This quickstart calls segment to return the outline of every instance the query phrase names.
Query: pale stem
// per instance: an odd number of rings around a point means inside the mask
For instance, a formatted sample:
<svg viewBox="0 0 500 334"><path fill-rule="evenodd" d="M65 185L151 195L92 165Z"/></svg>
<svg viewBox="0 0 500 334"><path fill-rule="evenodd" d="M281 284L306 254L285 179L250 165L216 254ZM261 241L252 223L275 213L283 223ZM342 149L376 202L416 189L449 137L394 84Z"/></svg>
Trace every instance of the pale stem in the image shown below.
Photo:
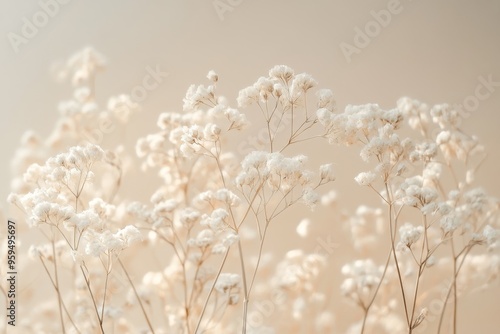
<svg viewBox="0 0 500 334"><path fill-rule="evenodd" d="M128 273L120 258L117 258L117 259L131 286L135 296L138 301L141 308L143 314L150 330L151 330L152 334L156 333L155 332L148 316L141 299Z"/></svg>
<svg viewBox="0 0 500 334"><path fill-rule="evenodd" d="M82 274L83 274L87 289L88 290L91 297L92 302L94 307L94 310L98 320L100 330L102 334L104 334L104 331L100 316L98 310L97 304L91 288L89 279L85 273L83 267L85 265L80 265L80 267Z"/></svg>
<svg viewBox="0 0 500 334"><path fill-rule="evenodd" d="M57 261L56 259L57 255L55 249L55 244L53 238L51 241L53 256L54 270L55 282L58 299L58 305L60 320L61 325L63 333L66 333L63 316L62 311L62 298L59 287L60 287L59 282L57 265Z"/></svg>
<svg viewBox="0 0 500 334"><path fill-rule="evenodd" d="M229 249L228 247L225 254L218 271L216 276L209 291L208 295L206 299L201 313L196 327L194 333L195 334L197 334L202 321L204 315L211 296L215 287L217 280L221 273L228 255L230 247Z"/></svg>

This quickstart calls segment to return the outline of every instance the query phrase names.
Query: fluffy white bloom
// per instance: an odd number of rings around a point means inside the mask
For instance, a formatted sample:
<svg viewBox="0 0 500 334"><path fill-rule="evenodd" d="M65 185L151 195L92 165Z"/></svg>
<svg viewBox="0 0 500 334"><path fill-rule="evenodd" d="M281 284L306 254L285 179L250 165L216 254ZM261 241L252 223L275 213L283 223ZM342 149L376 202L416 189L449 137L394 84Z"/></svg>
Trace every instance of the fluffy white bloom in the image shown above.
<svg viewBox="0 0 500 334"><path fill-rule="evenodd" d="M307 188L303 190L302 198L305 204L312 209L314 209L317 203L320 199L320 198L319 194L314 191L313 189Z"/></svg>
<svg viewBox="0 0 500 334"><path fill-rule="evenodd" d="M231 108L227 108L225 112L226 117L230 123L230 125L229 129L233 129L240 130L246 128L250 123L247 118L246 115L240 112L236 109Z"/></svg>
<svg viewBox="0 0 500 334"><path fill-rule="evenodd" d="M163 216L173 212L177 207L178 207L179 203L177 200L173 199L168 199L170 200L160 201L155 205L154 210L155 214L159 216Z"/></svg>
<svg viewBox="0 0 500 334"><path fill-rule="evenodd" d="M343 295L351 297L355 300L363 296L367 296L374 287L378 284L383 268L376 266L374 262L370 259L364 260L357 260L351 263L344 265L341 270L342 274L348 277L343 282L341 286L341 291Z"/></svg>
<svg viewBox="0 0 500 334"><path fill-rule="evenodd" d="M429 115L429 109L428 105L417 100L406 97L402 97L397 101L397 105L398 109L402 111L403 115L408 119L408 122L411 128L415 130L419 130L424 136L425 134L430 122Z"/></svg>
<svg viewBox="0 0 500 334"><path fill-rule="evenodd" d="M300 237L304 238L308 235L311 222L310 220L306 218L307 219L302 219L299 223L296 228L296 232Z"/></svg>
<svg viewBox="0 0 500 334"><path fill-rule="evenodd" d="M424 174L425 178L419 175L405 179L405 181L400 185L400 189L397 191L396 195L404 205L417 207L424 206L432 202L438 198L438 193L432 182L426 182L429 180L433 180L440 173L440 169L439 165L433 164L429 164L428 168L424 169ZM425 182L432 186L424 186L424 182Z"/></svg>
<svg viewBox="0 0 500 334"><path fill-rule="evenodd" d="M91 209L87 210L84 210L73 216L70 220L79 230L82 230L90 226L93 226L97 228L102 227L102 222L101 218L98 213Z"/></svg>
<svg viewBox="0 0 500 334"><path fill-rule="evenodd" d="M212 70L210 70L207 75L207 79L209 79L209 80L214 82L214 83L218 81L219 78L216 72Z"/></svg>
<svg viewBox="0 0 500 334"><path fill-rule="evenodd" d="M432 118L433 122L438 124L442 129L448 126L457 126L460 120L460 115L457 110L453 109L449 104L439 104L432 107L430 111Z"/></svg>
<svg viewBox="0 0 500 334"><path fill-rule="evenodd" d="M334 96L332 91L328 89L321 89L317 91L316 95L318 99L318 103L317 107L320 109L324 108L325 109L329 111L334 111L335 109L336 102L335 101Z"/></svg>
<svg viewBox="0 0 500 334"><path fill-rule="evenodd" d="M225 247L229 247L234 244L238 242L240 239L239 235L232 231L228 232L223 238L222 242Z"/></svg>
<svg viewBox="0 0 500 334"><path fill-rule="evenodd" d="M110 218L114 213L116 209L114 205L109 204L100 198L93 198L89 203L89 208L91 208L99 217L104 218Z"/></svg>
<svg viewBox="0 0 500 334"><path fill-rule="evenodd" d="M109 98L107 106L108 110L119 120L124 123L128 122L131 114L139 110L139 105L133 100L131 96L123 94Z"/></svg>
<svg viewBox="0 0 500 334"><path fill-rule="evenodd" d="M278 152L271 153L259 151L254 151L246 156L242 163L242 170L236 178L236 184L240 186L247 185L253 185L259 181L267 181L267 184L274 190L280 189L286 191L296 186L305 186L311 181L311 173L305 169L305 164L307 160L306 156L300 155L290 158L286 157L282 154Z"/></svg>
<svg viewBox="0 0 500 334"><path fill-rule="evenodd" d="M321 197L321 204L324 206L332 206L336 203L338 195L337 194L335 191L331 190L326 194Z"/></svg>
<svg viewBox="0 0 500 334"><path fill-rule="evenodd" d="M298 291L306 291L310 293L314 290L314 282L326 264L326 258L319 254L305 254L300 248L287 252L285 259L278 264L276 271L278 274L275 280L277 285L282 288L290 289Z"/></svg>
<svg viewBox="0 0 500 334"><path fill-rule="evenodd" d="M200 212L192 208L188 207L180 211L179 216L179 220L183 225L187 226L191 226L199 221L199 220L201 216Z"/></svg>
<svg viewBox="0 0 500 334"><path fill-rule="evenodd" d="M239 91L239 94L237 99L238 107L242 108L250 106L253 102L255 102L259 100L259 89L253 86L251 86L246 88Z"/></svg>
<svg viewBox="0 0 500 334"><path fill-rule="evenodd" d="M206 87L202 85L197 86L192 84L188 89L185 96L184 101L183 109L187 112L192 112L205 101L211 101L215 99L214 91L215 87L211 85Z"/></svg>
<svg viewBox="0 0 500 334"><path fill-rule="evenodd" d="M269 76L274 78L284 80L282 81L287 82L292 79L294 75L294 71L290 67L283 65L275 65L269 72Z"/></svg>
<svg viewBox="0 0 500 334"><path fill-rule="evenodd" d="M410 153L409 158L412 162L419 160L426 162L429 162L433 160L436 156L438 152L436 143L430 143L426 142L424 143L420 143L416 145L414 151Z"/></svg>
<svg viewBox="0 0 500 334"><path fill-rule="evenodd" d="M329 110L325 108L319 108L316 112L316 116L319 122L326 128L327 132L328 132L332 125L333 117L333 113Z"/></svg>
<svg viewBox="0 0 500 334"><path fill-rule="evenodd" d="M135 226L131 225L127 225L126 227L118 231L116 234L117 237L124 241L125 246L129 246L134 242L142 240L142 236L140 232Z"/></svg>
<svg viewBox="0 0 500 334"><path fill-rule="evenodd" d="M441 218L440 223L440 225L446 234L447 233L452 232L456 230L457 228L463 224L463 222L460 217L456 214L452 212L452 213L448 214Z"/></svg>
<svg viewBox="0 0 500 334"><path fill-rule="evenodd" d="M370 171L368 172L362 172L358 174L355 178L355 180L359 185L363 186L367 186L373 183L376 179L377 175L374 173Z"/></svg>
<svg viewBox="0 0 500 334"><path fill-rule="evenodd" d="M500 234L499 230L494 229L494 228L489 225L486 225L483 230L483 232L482 234L488 246L494 246L496 243Z"/></svg>
<svg viewBox="0 0 500 334"><path fill-rule="evenodd" d="M400 236L400 240L398 244L398 249L403 250L409 248L415 243L419 240L424 230L423 226L416 226L416 227L409 223L405 223L404 225L400 227L399 232Z"/></svg>
<svg viewBox="0 0 500 334"><path fill-rule="evenodd" d="M210 216L204 214L200 223L202 225L206 225L210 227L213 231L219 231L224 229L227 225L226 219L229 215L229 214L225 209L219 208L213 211Z"/></svg>
<svg viewBox="0 0 500 334"><path fill-rule="evenodd" d="M215 141L219 139L219 136L221 132L221 130L216 124L210 123L206 125L203 131L203 136L206 140Z"/></svg>
<svg viewBox="0 0 500 334"><path fill-rule="evenodd" d="M216 191L208 191L201 193L197 196L195 200L199 202L205 201L210 203L213 205L216 201L221 202L225 204L230 207L236 207L240 205L241 199L235 194L231 191L225 188L223 188Z"/></svg>
<svg viewBox="0 0 500 334"><path fill-rule="evenodd" d="M333 164L322 164L319 169L320 173L320 177L322 180L326 180L327 182L336 180L335 179L335 176L333 166Z"/></svg>
<svg viewBox="0 0 500 334"><path fill-rule="evenodd" d="M240 275L236 274L228 273L221 273L217 279L215 286L215 289L219 292L224 294L233 289L238 287L240 283Z"/></svg>
<svg viewBox="0 0 500 334"><path fill-rule="evenodd" d="M291 89L291 91L292 97L296 98L307 92L309 89L317 85L317 82L310 75L305 73L301 73L301 74L296 75L292 82Z"/></svg>
<svg viewBox="0 0 500 334"><path fill-rule="evenodd" d="M188 240L188 245L201 248L207 247L213 244L215 240L215 236L213 231L210 229L202 229L204 230L200 231L196 237Z"/></svg>

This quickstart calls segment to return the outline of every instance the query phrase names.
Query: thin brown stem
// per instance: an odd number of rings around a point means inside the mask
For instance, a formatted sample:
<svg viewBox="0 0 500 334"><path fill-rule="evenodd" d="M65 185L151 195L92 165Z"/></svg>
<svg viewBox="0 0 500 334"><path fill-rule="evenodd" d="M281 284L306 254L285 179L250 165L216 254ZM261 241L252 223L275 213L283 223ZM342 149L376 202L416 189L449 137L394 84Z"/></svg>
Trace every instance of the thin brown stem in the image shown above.
<svg viewBox="0 0 500 334"><path fill-rule="evenodd" d="M135 287L135 286L120 258L117 258L117 259L131 286L135 296L138 301L141 308L143 314L150 330L151 330L152 334L156 333L155 332L148 316L140 297Z"/></svg>
<svg viewBox="0 0 500 334"><path fill-rule="evenodd" d="M90 286L90 281L85 272L83 268L84 265L80 265L80 269L82 273L83 274L87 289L88 290L91 297L91 300L93 304L95 313L97 318L100 330L102 334L104 334L103 323L102 325L101 319L99 314L98 309L94 295Z"/></svg>
<svg viewBox="0 0 500 334"><path fill-rule="evenodd" d="M225 253L224 257L219 268L219 269L210 289L199 318L197 325L195 329L194 334L197 334L201 324L204 315L210 299L211 295L212 294L216 284L217 280L221 273L227 258L229 251L230 248L228 248Z"/></svg>
<svg viewBox="0 0 500 334"><path fill-rule="evenodd" d="M55 249L55 244L53 240L51 240L52 249L53 255L54 273L55 283L57 293L58 301L58 307L62 332L66 334L66 332L62 310L62 297L60 291L60 287L58 274L57 263L57 255Z"/></svg>

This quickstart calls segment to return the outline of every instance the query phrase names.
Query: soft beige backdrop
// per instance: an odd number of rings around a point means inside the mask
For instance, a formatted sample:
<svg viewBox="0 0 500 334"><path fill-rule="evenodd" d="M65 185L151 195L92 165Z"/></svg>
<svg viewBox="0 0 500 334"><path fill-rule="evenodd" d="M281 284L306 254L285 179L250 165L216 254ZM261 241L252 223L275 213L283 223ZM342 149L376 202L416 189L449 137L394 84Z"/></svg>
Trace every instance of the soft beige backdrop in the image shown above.
<svg viewBox="0 0 500 334"><path fill-rule="evenodd" d="M97 1L72 0L60 5L58 12L31 38L15 52L8 38L9 33L21 34L24 16L33 21L33 15L41 10L39 1L4 1L0 3L1 44L0 63L2 68L0 86L2 105L0 128L2 159L0 166L0 197L5 198L9 192L10 172L9 162L23 132L31 128L44 136L48 135L57 117L57 102L70 94L69 87L54 82L49 70L55 60L61 60L87 45L91 45L107 57L110 66L97 80L98 99L121 92L128 93L145 77L147 67L158 67L170 74L155 91L150 92L143 104L143 112L122 136L130 146L138 137L155 130L156 119L160 111L180 109L185 91L189 84L204 82L207 71L214 68L221 78L220 89L228 98L234 99L239 89L252 83L276 64L287 64L299 72L305 71L313 75L322 87L333 89L340 109L347 104L375 102L386 108L393 107L400 96L407 95L432 104L442 102L461 103L474 93L480 76L500 82L500 1L490 0L466 1L399 0L399 13L392 15L390 23L384 27L348 62L339 45L343 42L353 45L357 27L364 30L366 24L374 19L370 11L386 10L392 1L380 0L372 1L220 0L233 8L219 15L212 0L161 0L137 1L119 0ZM478 180L489 192L500 196L500 151L496 148L499 138L500 86L481 102L464 124L468 130L479 135L490 153ZM500 328L500 288L466 298L461 309L461 333L474 333L479 322L483 333L495 333L494 328ZM351 161L338 161L339 189L352 185ZM139 198L148 198L151 189L135 188ZM352 208L358 203L346 193L339 192ZM4 212L8 208L1 200Z"/></svg>

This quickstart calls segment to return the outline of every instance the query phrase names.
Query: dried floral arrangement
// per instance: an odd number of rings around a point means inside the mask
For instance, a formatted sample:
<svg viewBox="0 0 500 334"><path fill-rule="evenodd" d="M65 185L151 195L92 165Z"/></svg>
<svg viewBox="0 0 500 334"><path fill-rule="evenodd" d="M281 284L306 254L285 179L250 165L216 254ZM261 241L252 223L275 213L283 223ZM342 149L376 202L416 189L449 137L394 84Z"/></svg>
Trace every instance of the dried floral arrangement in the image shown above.
<svg viewBox="0 0 500 334"><path fill-rule="evenodd" d="M145 173L157 172L161 182L146 204L122 196L119 190L133 160L121 146L104 148L89 139L89 133L106 124L126 125L132 113L139 112L139 105L128 95L111 96L105 109L97 105L94 88L95 75L106 65L102 56L89 47L69 58L64 71L75 87L72 99L60 104L60 121L46 141L30 132L24 136L13 163L19 173L8 200L21 211L30 227L38 229L41 242L29 246L30 266L41 266L48 277L47 297L37 308L25 313L19 327L29 333L340 333L332 305L332 290L340 290L344 298L334 301L355 315L347 333L456 333L459 296L498 281L500 262L498 250L499 201L474 183L474 176L486 154L478 139L460 129L460 114L448 104L430 106L409 98L401 98L394 109L384 110L375 104L349 105L342 111L337 110L332 90L316 89L317 83L309 74L295 74L291 68L280 64L239 93L235 109L217 91L218 75L211 70L208 74L209 85L189 86L181 112L164 112L158 117L158 131L138 140L135 150ZM330 208L333 221L347 224L353 249L352 260L334 273L343 279L340 287L328 284L329 253L319 246L310 252L298 246L276 260L265 247L267 233L281 223L282 214L294 206L313 209L319 204ZM334 164L336 158L314 167L305 155L289 153L298 142L312 145L312 139L357 150L367 167L354 180L381 201L379 208L360 204L356 212L343 212L336 203ZM267 138L265 146L241 156L231 149L230 142L249 125L245 111L260 113L260 125ZM142 266L135 256L158 257L161 267ZM306 239L312 220L303 220L296 229L299 236ZM374 247L387 253L383 260L369 256Z"/></svg>

